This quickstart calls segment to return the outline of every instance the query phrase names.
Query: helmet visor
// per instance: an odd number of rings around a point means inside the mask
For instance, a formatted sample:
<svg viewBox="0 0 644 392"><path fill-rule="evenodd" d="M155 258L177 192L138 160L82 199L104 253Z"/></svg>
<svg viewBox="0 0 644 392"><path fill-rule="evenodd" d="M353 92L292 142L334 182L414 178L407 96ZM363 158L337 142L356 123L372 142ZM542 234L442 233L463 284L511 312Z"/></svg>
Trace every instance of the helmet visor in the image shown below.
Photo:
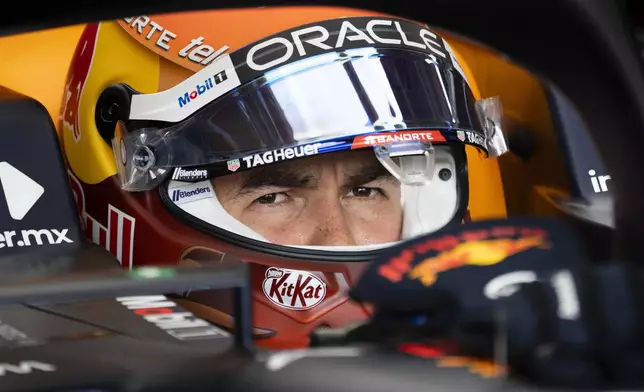
<svg viewBox="0 0 644 392"><path fill-rule="evenodd" d="M451 63L426 53L400 49L369 47L329 53L305 59L274 69L205 106L186 120L168 127L147 127L138 129L119 121L120 130L114 144L116 154L124 164L120 171L125 184L146 180L140 173L155 167L164 172L169 168L184 167L218 167L225 172L251 169L263 164L264 159L256 159L256 154L278 151L270 154L274 162L360 147L353 142L360 138L365 142L365 135L395 132L402 138L406 131L433 130L422 135L411 136L436 144L451 142L471 144L486 152L486 137L477 112L476 101L465 79ZM190 105L191 92L178 97L176 105ZM209 78L195 87L195 92L213 88Z"/></svg>

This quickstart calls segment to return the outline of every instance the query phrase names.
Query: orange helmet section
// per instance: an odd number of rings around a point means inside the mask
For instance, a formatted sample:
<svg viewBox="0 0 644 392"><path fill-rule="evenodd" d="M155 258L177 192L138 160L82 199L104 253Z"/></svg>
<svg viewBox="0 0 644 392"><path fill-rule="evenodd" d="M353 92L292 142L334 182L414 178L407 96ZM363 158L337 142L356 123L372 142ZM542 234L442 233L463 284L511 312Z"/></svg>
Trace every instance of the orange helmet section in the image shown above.
<svg viewBox="0 0 644 392"><path fill-rule="evenodd" d="M213 61L219 55L230 52L269 35L304 24L322 20L350 16L383 15L376 12L336 7L274 7L266 8L205 11L134 17L86 27L68 76L65 111L62 128L66 156L73 171L83 183L96 184L117 173L111 149L100 136L95 125L95 106L101 91L112 83L126 83L141 92L150 93L170 88ZM506 216L506 211L497 160L481 158L473 147L467 147L470 184L470 215L473 220ZM469 80L476 98L482 97L468 61L468 57L459 52L464 48L453 40L449 40Z"/></svg>
<svg viewBox="0 0 644 392"><path fill-rule="evenodd" d="M534 204L539 203L540 195L534 191L533 184L545 184L568 191L570 186L566 171L561 169L565 164L554 129L548 103L541 81L527 70L514 64L498 53L448 33L441 33L449 41L454 50L459 52L464 60L463 68L467 65L483 97L499 96L503 104L504 116L510 120L530 130L538 147L528 164L509 153L493 163L498 167L499 163L501 168L499 179L503 180L504 187L502 191L505 198L505 209L511 214L543 213ZM478 191L472 191L471 205L488 204L481 210L492 211L497 200L502 200L501 196L479 201ZM470 165L470 185L478 183L485 188L488 177L484 174L476 174L482 165ZM467 157L472 160L472 153ZM479 185L474 185L477 190Z"/></svg>
<svg viewBox="0 0 644 392"><path fill-rule="evenodd" d="M44 105L56 123L61 112L62 98L61 92L64 90L66 74L79 38L84 29L84 25L72 26L4 37L0 38L0 52L2 60L0 64L0 85L35 99Z"/></svg>
<svg viewBox="0 0 644 392"><path fill-rule="evenodd" d="M189 12L130 18L117 21L130 35L157 54L194 72L209 64L219 55L226 52L232 52L248 44L273 34L301 25L334 18L357 16L376 16L385 14L369 11L337 7L314 7L283 7L235 9L225 10Z"/></svg>
<svg viewBox="0 0 644 392"><path fill-rule="evenodd" d="M88 25L83 32L76 50L75 56L70 68L65 89L65 104L63 108L62 139L69 165L81 181L90 184L96 184L115 174L116 168L111 149L100 136L95 125L95 106L102 91L112 83L122 82L130 84L142 92L157 92L159 83L159 56L148 50L144 50L139 43L128 36L116 22Z"/></svg>
<svg viewBox="0 0 644 392"><path fill-rule="evenodd" d="M472 220L481 220L507 217L507 211L504 190L498 160L483 158L476 148L468 145L466 149L468 164L469 198L469 213ZM459 45L458 40L450 39L449 43L468 80L475 98L480 99L489 95L481 92L477 79L477 75L473 72L468 60L470 60L466 48Z"/></svg>
<svg viewBox="0 0 644 392"><path fill-rule="evenodd" d="M81 181L90 184L96 184L115 174L116 168L110 147L102 140L95 126L95 105L101 92L112 83L127 83L142 93L153 93L173 86L212 61L216 55L236 49L268 35L302 24L319 20L356 15L380 15L376 13L344 8L318 7L278 8L223 10L144 16L87 26L82 35L68 77L62 127L62 137L69 165Z"/></svg>

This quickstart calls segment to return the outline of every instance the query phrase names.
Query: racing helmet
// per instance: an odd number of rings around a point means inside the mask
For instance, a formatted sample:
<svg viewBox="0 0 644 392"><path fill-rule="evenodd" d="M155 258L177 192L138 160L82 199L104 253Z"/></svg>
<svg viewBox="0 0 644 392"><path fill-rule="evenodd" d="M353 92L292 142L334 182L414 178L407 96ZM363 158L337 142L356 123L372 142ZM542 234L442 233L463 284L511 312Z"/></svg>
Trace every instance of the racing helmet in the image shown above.
<svg viewBox="0 0 644 392"><path fill-rule="evenodd" d="M88 238L112 252L124 267L186 263L228 263L232 254L250 265L254 295L255 336L263 346L298 346L306 343L313 328L342 325L365 318L368 310L348 301L347 291L367 262L385 246L467 220L505 216L503 192L495 158L508 150L501 130L501 103L494 97L482 99L467 66L437 31L417 22L363 10L334 7L265 7L133 17L87 25L77 46L67 79L62 117L62 142L79 211ZM229 292L177 293L177 301L210 322L232 329Z"/></svg>

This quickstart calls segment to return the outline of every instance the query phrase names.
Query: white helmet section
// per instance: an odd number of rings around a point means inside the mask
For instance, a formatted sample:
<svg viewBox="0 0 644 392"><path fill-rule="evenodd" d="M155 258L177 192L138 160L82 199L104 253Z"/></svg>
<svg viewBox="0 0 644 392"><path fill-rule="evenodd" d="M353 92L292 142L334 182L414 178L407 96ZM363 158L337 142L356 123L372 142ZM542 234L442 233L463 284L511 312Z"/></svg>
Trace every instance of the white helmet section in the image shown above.
<svg viewBox="0 0 644 392"><path fill-rule="evenodd" d="M448 150L438 148L436 152L436 163L433 180L428 185L407 185L401 184L401 203L403 207L403 220L401 240L436 231L442 228L452 220L459 207L459 194L457 168L453 157ZM192 183L171 180L167 189L169 200L184 212L208 224L250 239L266 242L271 242L229 214L220 203L210 180ZM333 251L365 251L378 249L393 245L393 243L355 246L300 246L285 244L279 244L298 248ZM441 172L445 169L450 171L451 175L448 179L440 178Z"/></svg>
<svg viewBox="0 0 644 392"><path fill-rule="evenodd" d="M454 158L446 149L436 148L436 160L433 179L429 185L424 186L402 185L401 189L404 214L401 237L401 241L417 236L434 232L446 226L453 218L459 207L459 199L458 178ZM448 180L440 177L443 170L448 170L451 175Z"/></svg>

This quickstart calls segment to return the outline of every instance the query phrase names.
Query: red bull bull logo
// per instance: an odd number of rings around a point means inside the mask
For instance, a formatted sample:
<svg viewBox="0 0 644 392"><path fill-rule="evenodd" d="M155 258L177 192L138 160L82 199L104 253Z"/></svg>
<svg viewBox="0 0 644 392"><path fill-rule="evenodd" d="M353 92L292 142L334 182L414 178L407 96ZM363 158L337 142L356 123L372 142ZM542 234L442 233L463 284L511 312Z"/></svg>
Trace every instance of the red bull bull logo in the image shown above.
<svg viewBox="0 0 644 392"><path fill-rule="evenodd" d="M406 275L411 279L420 281L424 286L429 286L435 283L440 273L465 265L488 266L500 263L512 255L534 248L548 248L547 232L538 228L506 227L498 227L489 229L462 232L458 236L452 235L431 239L405 250L385 264L379 267L379 274L392 282L398 282ZM433 251L438 253L428 257L412 266L413 261L418 259L417 255L427 254Z"/></svg>
<svg viewBox="0 0 644 392"><path fill-rule="evenodd" d="M539 236L534 236L517 239L498 239L461 243L451 250L442 253L435 257L425 259L409 271L409 278L419 280L423 285L427 286L431 285L436 281L438 273L461 266L466 265L488 266L499 263L514 254L524 251L528 249L545 245L544 238Z"/></svg>

